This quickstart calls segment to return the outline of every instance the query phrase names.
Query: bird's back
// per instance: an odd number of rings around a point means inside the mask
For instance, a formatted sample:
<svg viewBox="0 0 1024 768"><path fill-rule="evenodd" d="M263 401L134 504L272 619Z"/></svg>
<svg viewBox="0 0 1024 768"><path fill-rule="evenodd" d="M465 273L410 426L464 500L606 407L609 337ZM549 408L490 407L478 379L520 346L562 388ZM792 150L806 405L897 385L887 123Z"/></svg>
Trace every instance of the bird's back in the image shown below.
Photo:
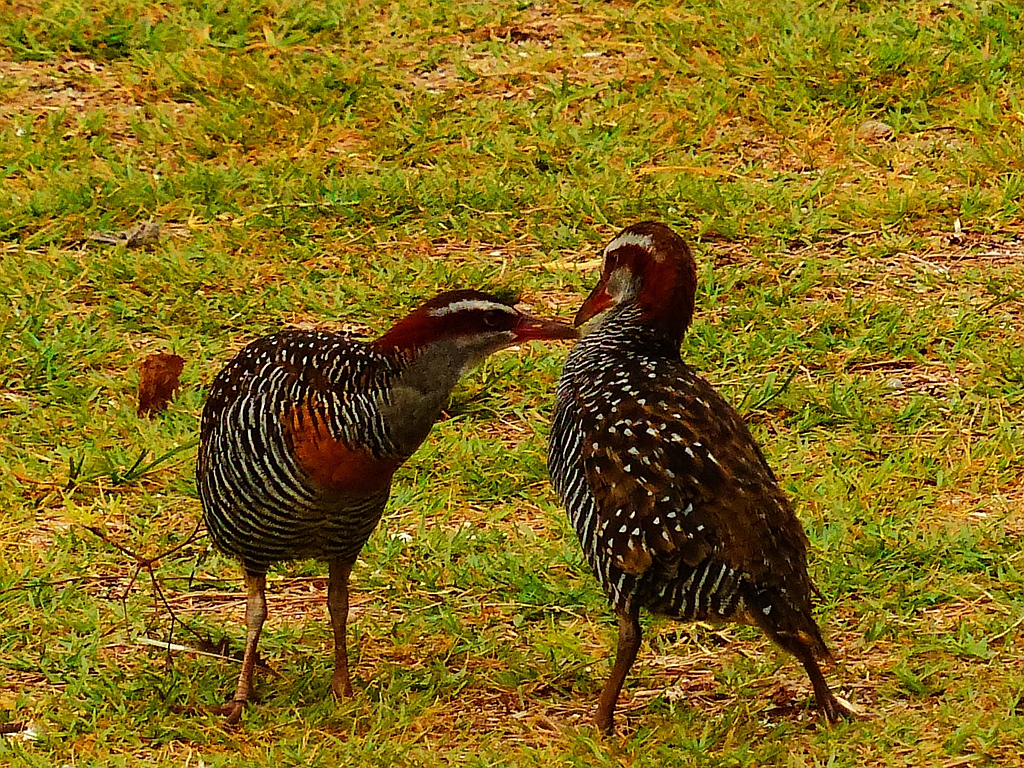
<svg viewBox="0 0 1024 768"><path fill-rule="evenodd" d="M215 378L203 412L197 472L197 484L209 532L219 548L239 558L248 571L261 574L272 562L309 557L355 557L377 523L389 493L391 474L407 456L397 454L381 411L397 371L396 361L342 334L288 331L262 338L246 346Z"/></svg>
<svg viewBox="0 0 1024 768"><path fill-rule="evenodd" d="M555 489L561 494L588 561L616 609L630 612L642 607L679 618L728 619L764 624L773 610L781 623L818 635L810 614L811 585L806 572L807 537L741 416L706 382L683 363L673 342L656 340L644 327L610 325L583 339L573 350L562 374L549 451L549 464Z"/></svg>

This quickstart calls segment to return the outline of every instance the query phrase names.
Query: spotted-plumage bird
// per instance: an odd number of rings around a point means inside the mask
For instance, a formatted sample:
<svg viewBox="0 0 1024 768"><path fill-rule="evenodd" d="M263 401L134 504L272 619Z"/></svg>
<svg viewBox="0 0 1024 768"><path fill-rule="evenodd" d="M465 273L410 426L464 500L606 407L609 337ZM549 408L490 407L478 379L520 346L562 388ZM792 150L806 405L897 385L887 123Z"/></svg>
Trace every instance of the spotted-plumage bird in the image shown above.
<svg viewBox="0 0 1024 768"><path fill-rule="evenodd" d="M807 573L807 538L785 494L740 415L703 379L681 360L680 344L694 312L696 266L687 244L662 223L642 222L620 232L605 249L602 277L575 317L577 326L585 324L584 334L569 355L559 383L548 460L553 485L562 498L588 561L619 618L619 639L614 667L601 693L595 720L601 731L612 733L615 704L641 642L640 608L679 619L741 622L758 626L781 647L795 655L807 669L821 713L832 722L849 712L830 691L818 663L832 659L811 613L812 584Z"/></svg>
<svg viewBox="0 0 1024 768"><path fill-rule="evenodd" d="M331 685L336 696L352 695L346 645L349 573L355 559L378 522L388 498L394 472L423 442L462 373L491 353L510 345L531 340L575 338L577 332L565 323L527 316L492 295L466 290L443 293L422 305L375 342L364 343L340 334L288 330L257 340L246 347L216 376L203 412L196 478L206 525L216 546L242 562L247 588L245 653L235 698L218 710L237 723L251 690L258 641L266 615L265 576L270 565L280 561L314 558L329 562L328 605L335 641L335 668Z"/></svg>

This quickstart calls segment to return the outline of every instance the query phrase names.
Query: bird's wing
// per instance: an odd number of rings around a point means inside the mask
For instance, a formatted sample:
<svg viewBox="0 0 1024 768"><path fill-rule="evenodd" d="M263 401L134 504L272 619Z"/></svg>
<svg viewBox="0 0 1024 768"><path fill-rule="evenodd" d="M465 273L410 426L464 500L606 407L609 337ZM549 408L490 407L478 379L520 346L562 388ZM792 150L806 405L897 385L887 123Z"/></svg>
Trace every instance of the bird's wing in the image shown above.
<svg viewBox="0 0 1024 768"><path fill-rule="evenodd" d="M630 394L610 398L611 411L594 406L581 408L581 463L597 509L596 546L622 570L639 578L650 571L665 579L710 559L758 579L765 574L771 560L792 561L792 569L782 562L782 571L803 570L806 560L806 537L758 447L738 413L705 381L683 364L669 361L659 366L655 376L645 376L629 388Z"/></svg>
<svg viewBox="0 0 1024 768"><path fill-rule="evenodd" d="M283 427L291 443L316 446L318 451L368 450L377 458L391 451L379 407L386 393L390 373L385 364L364 345L343 336L300 331L287 331L257 340L246 347L218 374L211 388L204 411L202 430L204 443L217 428L219 422L230 421L235 430L257 420L266 420L266 428L274 432Z"/></svg>

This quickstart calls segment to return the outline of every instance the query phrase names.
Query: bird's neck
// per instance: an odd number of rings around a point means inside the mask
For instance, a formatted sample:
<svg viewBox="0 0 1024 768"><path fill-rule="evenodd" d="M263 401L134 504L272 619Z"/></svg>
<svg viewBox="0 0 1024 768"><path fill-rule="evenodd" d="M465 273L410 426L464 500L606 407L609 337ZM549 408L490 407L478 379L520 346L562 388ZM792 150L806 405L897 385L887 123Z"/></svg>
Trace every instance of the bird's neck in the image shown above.
<svg viewBox="0 0 1024 768"><path fill-rule="evenodd" d="M393 440L402 452L411 454L424 440L446 404L453 389L463 373L485 355L477 354L475 350L450 340L443 340L428 344L415 350L403 350L395 353L403 363L390 389L389 401L381 408Z"/></svg>
<svg viewBox="0 0 1024 768"><path fill-rule="evenodd" d="M681 339L646 321L638 304L629 301L610 310L594 325L585 329L585 334L577 346L589 353L597 351L605 352L620 350L627 354L631 352L679 358Z"/></svg>

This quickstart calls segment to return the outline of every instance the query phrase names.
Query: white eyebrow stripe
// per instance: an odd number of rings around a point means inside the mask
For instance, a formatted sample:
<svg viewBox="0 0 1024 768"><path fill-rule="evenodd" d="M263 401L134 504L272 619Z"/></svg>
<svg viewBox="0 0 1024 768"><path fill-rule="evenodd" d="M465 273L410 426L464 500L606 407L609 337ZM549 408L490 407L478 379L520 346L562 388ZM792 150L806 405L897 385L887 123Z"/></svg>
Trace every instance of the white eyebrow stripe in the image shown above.
<svg viewBox="0 0 1024 768"><path fill-rule="evenodd" d="M652 248L653 241L651 235L633 233L635 232L625 231L610 242L606 247L604 253L605 256L609 253L619 248L632 245L639 247L650 252Z"/></svg>
<svg viewBox="0 0 1024 768"><path fill-rule="evenodd" d="M449 314L465 311L481 310L482 311L503 311L511 315L516 313L514 309L506 305L485 300L475 299L465 299L440 307L429 309L428 314L433 317L440 317Z"/></svg>

